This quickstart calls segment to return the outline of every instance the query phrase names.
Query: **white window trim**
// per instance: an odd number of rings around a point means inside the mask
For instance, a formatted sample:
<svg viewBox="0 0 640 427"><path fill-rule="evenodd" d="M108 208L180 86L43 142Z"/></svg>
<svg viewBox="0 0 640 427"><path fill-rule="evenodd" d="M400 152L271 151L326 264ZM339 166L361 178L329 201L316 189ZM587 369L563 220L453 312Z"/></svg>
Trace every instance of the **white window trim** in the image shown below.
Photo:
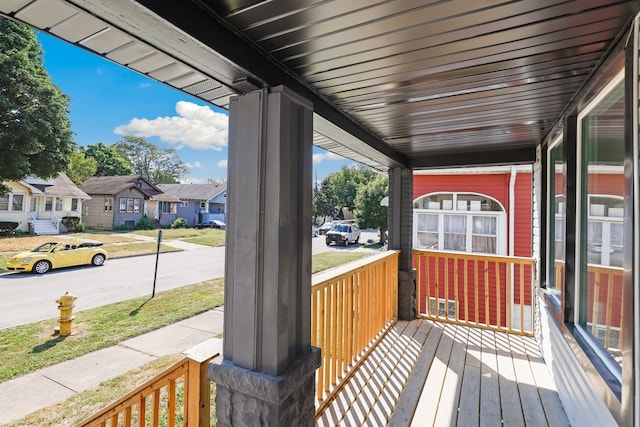
<svg viewBox="0 0 640 427"><path fill-rule="evenodd" d="M443 219L445 215L455 215L466 216L466 245L468 249L472 247L473 228L471 223L474 216L483 216L496 217L496 255L507 255L507 241L506 212L503 204L494 198L485 194L473 192L434 192L419 196L413 201L414 203L420 199L429 196L441 194L452 194L452 209L413 209L413 247L420 249L418 245L418 215L425 214L438 215L438 247L433 250L443 250L442 245L444 241L444 221ZM457 198L459 194L467 194L481 196L495 201L500 207L502 211L483 211L457 210ZM467 253L473 253L469 251Z"/></svg>

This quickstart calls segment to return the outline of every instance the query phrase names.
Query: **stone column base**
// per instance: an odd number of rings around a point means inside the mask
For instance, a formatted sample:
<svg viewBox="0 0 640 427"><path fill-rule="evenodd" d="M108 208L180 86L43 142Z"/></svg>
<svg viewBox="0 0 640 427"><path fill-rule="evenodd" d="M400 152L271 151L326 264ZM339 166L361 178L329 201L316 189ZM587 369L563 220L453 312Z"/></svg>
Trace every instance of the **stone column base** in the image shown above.
<svg viewBox="0 0 640 427"><path fill-rule="evenodd" d="M292 362L282 375L274 376L249 370L235 365L226 359L220 364L209 364L209 379L216 384L216 409L218 426L315 426L315 372L322 362L320 348L312 347L310 352L299 355L298 359Z"/></svg>
<svg viewBox="0 0 640 427"><path fill-rule="evenodd" d="M416 271L414 269L407 271L400 270L398 276L398 318L401 320L412 320L416 318L416 284L415 280L416 276Z"/></svg>

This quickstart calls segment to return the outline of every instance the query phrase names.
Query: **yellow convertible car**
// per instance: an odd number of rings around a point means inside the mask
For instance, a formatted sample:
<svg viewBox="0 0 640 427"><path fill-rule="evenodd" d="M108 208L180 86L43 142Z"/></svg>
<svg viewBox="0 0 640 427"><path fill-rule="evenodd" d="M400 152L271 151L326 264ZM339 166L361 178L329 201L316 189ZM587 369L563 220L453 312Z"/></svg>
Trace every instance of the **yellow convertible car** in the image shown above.
<svg viewBox="0 0 640 427"><path fill-rule="evenodd" d="M75 242L51 242L45 243L30 251L20 253L14 256L7 262L6 267L8 270L19 271L31 271L42 275L52 269L66 267L90 264L96 266L101 266L107 258L107 252L101 247L103 242Z"/></svg>

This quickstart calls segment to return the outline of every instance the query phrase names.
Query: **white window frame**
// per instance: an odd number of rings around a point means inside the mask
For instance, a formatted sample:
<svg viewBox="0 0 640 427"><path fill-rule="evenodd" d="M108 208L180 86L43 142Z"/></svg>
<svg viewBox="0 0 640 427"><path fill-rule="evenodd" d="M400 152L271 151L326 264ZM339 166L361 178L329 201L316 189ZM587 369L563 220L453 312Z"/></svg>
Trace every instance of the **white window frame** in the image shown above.
<svg viewBox="0 0 640 427"><path fill-rule="evenodd" d="M507 241L506 212L504 206L496 199L485 194L470 192L434 192L423 195L415 199L414 203L420 199L426 197L441 194L452 194L452 203L450 209L422 209L414 208L413 247L417 249L421 249L418 238L418 226L419 222L418 217L425 214L432 215L438 215L438 247L430 248L429 249L444 251L444 217L448 215L457 215L466 217L466 245L467 250L462 252L471 254L472 242L474 234L472 221L474 216L492 217L496 218L496 255L507 255ZM501 211L462 210L458 210L458 195L474 195L489 199L495 202L500 207Z"/></svg>

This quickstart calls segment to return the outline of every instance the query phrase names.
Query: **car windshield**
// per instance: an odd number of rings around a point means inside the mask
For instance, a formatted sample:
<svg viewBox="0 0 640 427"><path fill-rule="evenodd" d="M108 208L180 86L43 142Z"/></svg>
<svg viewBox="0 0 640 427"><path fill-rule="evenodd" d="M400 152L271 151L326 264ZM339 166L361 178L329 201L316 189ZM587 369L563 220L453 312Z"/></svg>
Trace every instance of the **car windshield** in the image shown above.
<svg viewBox="0 0 640 427"><path fill-rule="evenodd" d="M335 228L336 231L343 232L349 232L349 226L347 225L336 225Z"/></svg>
<svg viewBox="0 0 640 427"><path fill-rule="evenodd" d="M58 243L54 243L50 242L41 245L32 250L32 252L48 252L52 249L58 245Z"/></svg>

